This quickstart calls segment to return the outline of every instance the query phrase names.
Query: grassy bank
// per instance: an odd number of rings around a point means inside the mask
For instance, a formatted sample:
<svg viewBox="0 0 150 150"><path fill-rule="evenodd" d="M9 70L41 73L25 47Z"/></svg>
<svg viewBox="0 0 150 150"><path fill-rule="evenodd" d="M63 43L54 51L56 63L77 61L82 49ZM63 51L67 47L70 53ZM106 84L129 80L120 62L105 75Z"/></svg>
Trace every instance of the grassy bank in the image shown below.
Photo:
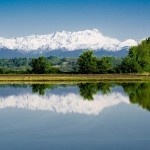
<svg viewBox="0 0 150 150"><path fill-rule="evenodd" d="M28 75L30 74L10 75L11 74L7 75L0 75L0 83L7 82L20 82L18 81L25 82L85 82L90 81L88 82L97 81L150 81L150 75L132 74L32 74Z"/></svg>

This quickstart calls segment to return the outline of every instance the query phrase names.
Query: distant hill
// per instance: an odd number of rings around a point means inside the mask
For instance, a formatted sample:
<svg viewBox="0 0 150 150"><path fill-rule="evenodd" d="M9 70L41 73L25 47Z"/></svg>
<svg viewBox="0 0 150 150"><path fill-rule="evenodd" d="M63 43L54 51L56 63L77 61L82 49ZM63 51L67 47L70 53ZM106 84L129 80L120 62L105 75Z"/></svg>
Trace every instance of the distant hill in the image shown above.
<svg viewBox="0 0 150 150"><path fill-rule="evenodd" d="M83 50L66 51L60 50L51 51L42 53L43 54L39 53L31 52L26 53L22 53L18 50L2 49L0 49L0 58L26 58L24 57L28 58L37 57L41 56L41 55L46 57L50 56L65 57L77 57L82 54ZM122 49L124 50L116 51L112 51L100 50L94 51L94 53L95 55L100 57L103 56L110 56L121 57L125 57L127 55L128 51L128 49Z"/></svg>

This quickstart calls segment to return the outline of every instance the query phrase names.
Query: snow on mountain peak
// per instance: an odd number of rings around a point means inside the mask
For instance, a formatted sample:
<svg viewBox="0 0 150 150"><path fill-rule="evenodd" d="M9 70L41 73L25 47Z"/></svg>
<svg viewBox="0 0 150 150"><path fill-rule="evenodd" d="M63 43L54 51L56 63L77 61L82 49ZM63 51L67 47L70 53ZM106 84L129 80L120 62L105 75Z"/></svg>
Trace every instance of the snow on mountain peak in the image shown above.
<svg viewBox="0 0 150 150"><path fill-rule="evenodd" d="M51 33L47 35L34 35L23 37L13 38L9 39L1 38L0 36L0 48L6 48L14 50L18 50L27 52L39 50L43 51L47 50L51 51L52 50L58 50L62 49L68 51L87 49L99 50L101 49L111 51L115 51L123 49L121 48L127 47L134 46L138 44L138 42L131 39L122 42L114 38L111 38L103 35L99 30L95 29L91 30L87 30L74 32L63 31L59 32Z"/></svg>
<svg viewBox="0 0 150 150"><path fill-rule="evenodd" d="M129 40L125 40L125 41L120 43L120 47L127 47L136 46L137 45L137 41L136 41L132 39L127 39Z"/></svg>

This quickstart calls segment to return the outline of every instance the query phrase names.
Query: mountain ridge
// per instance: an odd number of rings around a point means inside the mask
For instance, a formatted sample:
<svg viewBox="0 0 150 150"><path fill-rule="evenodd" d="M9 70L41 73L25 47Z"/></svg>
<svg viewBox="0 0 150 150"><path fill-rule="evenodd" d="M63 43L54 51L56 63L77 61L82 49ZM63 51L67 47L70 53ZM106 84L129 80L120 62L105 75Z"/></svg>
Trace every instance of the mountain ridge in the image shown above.
<svg viewBox="0 0 150 150"><path fill-rule="evenodd" d="M91 30L88 30L73 32L64 31L60 32L56 32L45 35L34 35L22 37L8 39L0 37L0 52L3 56L3 53L7 53L7 51L14 53L19 53L26 56L27 55L44 55L48 53L56 53L59 51L58 50L63 52L61 53L68 52L79 51L90 49L94 50L97 54L97 50L100 54L102 52L100 51L112 52L118 52L122 50L127 50L129 47L138 45L138 41L136 41L132 39L128 39L122 42L115 38L113 38L103 35L99 30L95 29Z"/></svg>

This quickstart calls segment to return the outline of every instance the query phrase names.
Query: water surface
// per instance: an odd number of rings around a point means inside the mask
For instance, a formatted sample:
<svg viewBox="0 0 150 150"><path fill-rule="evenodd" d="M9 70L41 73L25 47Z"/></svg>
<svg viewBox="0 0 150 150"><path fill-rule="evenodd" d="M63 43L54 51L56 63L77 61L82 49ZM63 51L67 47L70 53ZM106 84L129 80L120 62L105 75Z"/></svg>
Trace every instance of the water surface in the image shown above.
<svg viewBox="0 0 150 150"><path fill-rule="evenodd" d="M19 149L26 150L30 149L35 150L42 149L67 150L65 149L74 150L78 149L82 150L117 149L134 149L138 150L143 149L150 149L150 135L150 83L84 83L86 84L68 85L58 85L60 84L52 85L41 84L27 85L0 85L0 143L1 149Z"/></svg>

